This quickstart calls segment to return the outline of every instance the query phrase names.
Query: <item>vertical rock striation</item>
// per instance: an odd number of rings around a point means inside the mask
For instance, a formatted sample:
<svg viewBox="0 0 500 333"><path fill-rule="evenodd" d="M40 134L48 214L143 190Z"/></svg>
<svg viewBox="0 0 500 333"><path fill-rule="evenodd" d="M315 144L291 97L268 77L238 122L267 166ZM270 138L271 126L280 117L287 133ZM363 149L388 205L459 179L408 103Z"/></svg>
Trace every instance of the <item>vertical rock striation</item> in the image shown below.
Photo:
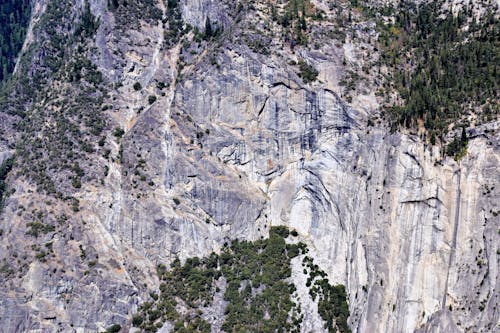
<svg viewBox="0 0 500 333"><path fill-rule="evenodd" d="M112 11L105 0L91 0L90 7L100 24L92 45L96 50L91 59L106 79L109 91L105 103L113 106L105 114L110 124L106 138L113 160L95 157L95 168L108 168L102 182L85 184L73 194L81 203L78 213L61 204L49 205L50 196L38 194L25 178L11 177L12 192L1 215L0 271L0 332L102 331L115 322L127 328L137 307L159 283L154 273L155 265L218 251L228 239L255 239L267 235L269 226L284 225L296 230L332 283L346 285L351 315L349 322L354 332L491 332L499 327L499 275L498 268L500 180L499 121L468 129L469 143L467 155L459 161L442 157L439 147L427 146L417 134L391 132L383 125L369 125L369 119L380 111L373 89L347 103L339 88L343 60L358 61L355 54L329 40L318 50L286 48L272 55L258 54L237 39L254 19L237 13L236 5L225 1L178 1L184 21L203 30L207 18L224 28L223 39L209 43L184 70L178 67L183 46L165 47L163 20L169 12L163 1L153 1L161 18L142 21L138 28L121 33L116 24L120 10ZM35 207L49 216L71 216L56 233L39 236L55 249L55 259L21 263L22 245L27 237L26 217L17 214L21 207ZM320 70L319 82L305 84L289 61L303 59ZM306 314L303 331L321 331L323 325L318 314ZM302 309L317 312L317 306L308 298ZM110 133L114 127L124 129L124 135L118 140ZM298 264L291 279L303 281ZM35 1L34 8L42 9L47 1ZM79 14L85 4L78 2L74 15ZM36 9L32 25L43 15ZM323 1L311 1L321 8L328 8ZM307 290L299 290L302 299L307 297ZM8 153L1 145L0 157Z"/></svg>

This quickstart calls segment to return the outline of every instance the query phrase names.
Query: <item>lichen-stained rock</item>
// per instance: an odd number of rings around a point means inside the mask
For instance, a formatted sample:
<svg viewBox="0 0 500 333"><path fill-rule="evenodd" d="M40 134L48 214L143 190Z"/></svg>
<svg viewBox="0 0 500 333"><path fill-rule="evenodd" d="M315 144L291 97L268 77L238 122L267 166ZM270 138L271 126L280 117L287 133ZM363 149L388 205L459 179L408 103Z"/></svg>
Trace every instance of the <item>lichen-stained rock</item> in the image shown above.
<svg viewBox="0 0 500 333"><path fill-rule="evenodd" d="M311 8L322 9L325 20L307 21L312 37L309 48L296 44L271 18L270 1L138 1L129 11L122 7L123 1L90 0L90 8L100 23L93 39L88 42L93 51L88 56L102 74L106 90L100 109L107 122L93 153L78 155L90 177L61 197L38 192L31 179L11 173L7 179L11 190L0 219L0 332L98 332L118 323L127 331L138 308L160 284L155 272L156 265L217 252L233 238L256 240L267 235L270 226L285 225L297 231L299 240L307 243L311 255L332 283L346 285L350 312L349 325L354 332L490 332L498 329L499 311L498 233L500 208L499 120L468 129L468 152L459 162L443 155L441 146L428 146L422 136L411 131L391 132L384 122L373 122L381 110L375 86L388 69L377 67L348 93L341 82L349 72L378 60L379 52L364 39L376 39L375 24L356 25L348 34L330 21L336 14L330 1L309 1ZM321 332L325 326L307 289L297 290L305 313L302 332ZM17 119L1 113L1 130L8 133L0 142L0 160L11 153L19 133L13 133ZM48 0L34 2L35 11L25 49L37 38L32 29L43 17ZM203 316L223 316L225 304L220 294L213 309L203 309ZM306 279L299 262L292 262L292 282L303 286ZM85 4L80 1L62 21L66 27L81 15ZM191 26L180 35L171 31L176 13ZM46 99L55 102L66 83L51 84ZM301 61L318 70L317 77L308 83L302 70ZM204 35L208 18L217 34L213 37ZM214 332L220 330L222 318L212 319ZM169 332L174 326L167 322L159 331ZM43 126L55 127L48 117ZM70 181L56 174L61 183ZM118 26L130 19L130 26Z"/></svg>

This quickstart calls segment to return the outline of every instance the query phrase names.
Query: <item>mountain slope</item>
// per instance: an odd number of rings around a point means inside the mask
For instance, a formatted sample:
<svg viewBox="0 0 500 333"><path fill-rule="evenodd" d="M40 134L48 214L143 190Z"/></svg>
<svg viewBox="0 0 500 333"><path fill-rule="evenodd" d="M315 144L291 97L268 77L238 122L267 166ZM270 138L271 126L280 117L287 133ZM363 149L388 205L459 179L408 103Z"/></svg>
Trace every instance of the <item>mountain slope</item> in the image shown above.
<svg viewBox="0 0 500 333"><path fill-rule="evenodd" d="M222 259L233 239L265 243L275 226L287 226L296 236L286 238L287 243L303 243L330 291L345 286L352 332L421 332L493 331L498 320L499 124L497 111L464 124L462 116L449 120L451 131L440 128L435 143L430 144L432 129L418 117L400 126L382 112L405 102L404 95L392 81L395 69L380 59L387 57L379 24L398 13L398 2L263 1L148 1L96 0L81 2L34 0L26 42L13 75L2 92L2 141L0 156L13 156L16 162L4 178L8 189L0 221L0 330L6 332L63 331L94 332L157 323L161 331L183 330L166 312L159 317L143 304L158 306L162 280L184 268L175 260L208 262L213 251ZM330 303L311 296L302 260L285 258L274 269L290 266L283 279L297 289L288 296L302 308L301 332L336 330L324 311ZM220 291L213 293L211 306L201 307L199 317L176 307L188 329L208 330L200 315L214 332L228 328L232 313ZM464 131L459 154L446 155L446 147ZM232 299L245 296L249 279L232 280L226 273L225 280L242 283ZM224 289L224 279L213 280L211 290ZM394 5L394 14L384 12L388 2ZM368 16L369 7L383 14ZM473 12L495 7L491 2ZM183 295L182 287L170 293ZM254 296L258 280L250 291Z"/></svg>

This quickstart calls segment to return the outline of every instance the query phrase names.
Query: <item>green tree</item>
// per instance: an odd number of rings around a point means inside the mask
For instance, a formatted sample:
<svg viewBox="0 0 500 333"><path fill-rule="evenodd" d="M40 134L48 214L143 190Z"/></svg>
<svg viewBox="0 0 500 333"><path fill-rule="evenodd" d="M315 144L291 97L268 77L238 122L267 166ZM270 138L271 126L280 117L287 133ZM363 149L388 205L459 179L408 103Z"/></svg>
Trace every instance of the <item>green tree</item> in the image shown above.
<svg viewBox="0 0 500 333"><path fill-rule="evenodd" d="M15 64L15 60L23 45L31 13L31 5L29 0L2 0L0 3L0 82L8 78L14 69Z"/></svg>
<svg viewBox="0 0 500 333"><path fill-rule="evenodd" d="M211 22L209 17L207 17L205 23L205 33L204 35L205 39L211 39L209 38L213 37L213 30Z"/></svg>

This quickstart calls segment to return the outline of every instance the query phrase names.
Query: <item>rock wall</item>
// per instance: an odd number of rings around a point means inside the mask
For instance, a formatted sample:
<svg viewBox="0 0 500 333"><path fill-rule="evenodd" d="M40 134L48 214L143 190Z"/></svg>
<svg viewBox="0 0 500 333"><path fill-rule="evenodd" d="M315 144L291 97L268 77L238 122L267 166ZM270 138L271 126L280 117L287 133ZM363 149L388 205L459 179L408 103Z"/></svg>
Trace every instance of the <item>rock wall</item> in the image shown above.
<svg viewBox="0 0 500 333"><path fill-rule="evenodd" d="M51 239L66 256L55 264L67 271L48 275L54 264L33 261L24 275L12 278L0 290L0 332L99 331L116 322L125 325L137 306L158 283L153 273L156 263L210 254L232 238L256 239L266 235L270 225L286 225L298 231L300 239L309 245L312 255L333 283L346 284L351 314L350 323L353 332L494 332L499 319L498 298L499 192L499 121L469 130L470 141L467 154L460 162L442 156L439 147L428 147L417 134L391 133L384 124L370 125L368 120L380 110L373 90L368 89L349 104L339 90L339 79L343 74L342 61L357 62L356 51L327 40L320 50L299 49L296 53L287 48L271 55L258 54L233 39L252 21L250 17L236 23L224 9L233 8L222 1L180 1L185 22L199 23L207 17L230 28L221 43L211 46L180 76L177 64L181 48L164 49L162 24L143 24L141 29L124 34L114 32L114 20L104 1L91 1L93 13L102 19L96 39L97 52L94 61L109 81L122 83L109 93L114 109L108 115L113 124L126 130L122 140L113 144L112 156L122 151L122 163L112 162L102 186L83 186L77 195L81 208L67 227L74 240ZM14 193L9 199L1 219L2 230L10 230L0 246L3 253L12 253L16 243L24 237L20 219L16 217L17 207L29 200L30 187L13 178ZM320 69L319 82L304 84L288 61L301 58ZM81 240L88 253L98 254L97 273L84 274L80 268L77 240ZM321 331L323 325L317 313L306 315L303 331ZM151 186L135 181L134 173L139 163ZM316 308L303 289L304 309L314 312ZM153 104L147 103L149 94L158 96ZM139 81L144 89L138 91L132 86ZM166 82L165 88L159 89L156 82ZM296 271L292 279L304 279ZM98 159L100 168L107 162Z"/></svg>

